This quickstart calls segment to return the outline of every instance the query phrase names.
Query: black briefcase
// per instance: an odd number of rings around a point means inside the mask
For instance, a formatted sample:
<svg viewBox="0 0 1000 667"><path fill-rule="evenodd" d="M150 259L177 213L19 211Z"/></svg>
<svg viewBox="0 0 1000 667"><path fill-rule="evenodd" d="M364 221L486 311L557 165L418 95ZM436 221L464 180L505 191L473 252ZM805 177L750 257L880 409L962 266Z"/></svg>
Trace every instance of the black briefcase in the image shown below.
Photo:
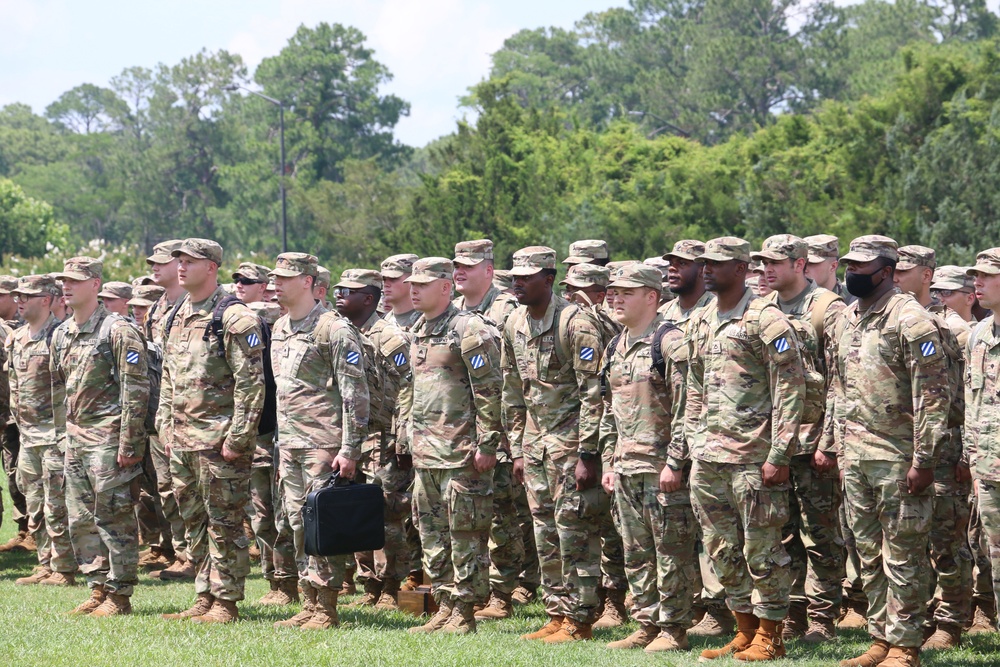
<svg viewBox="0 0 1000 667"><path fill-rule="evenodd" d="M383 548L385 543L384 520L384 498L382 488L373 484L353 483L340 479L336 472L323 487L309 493L302 511L304 530L304 549L306 554L312 556L328 556L352 554L356 552L377 550Z"/></svg>

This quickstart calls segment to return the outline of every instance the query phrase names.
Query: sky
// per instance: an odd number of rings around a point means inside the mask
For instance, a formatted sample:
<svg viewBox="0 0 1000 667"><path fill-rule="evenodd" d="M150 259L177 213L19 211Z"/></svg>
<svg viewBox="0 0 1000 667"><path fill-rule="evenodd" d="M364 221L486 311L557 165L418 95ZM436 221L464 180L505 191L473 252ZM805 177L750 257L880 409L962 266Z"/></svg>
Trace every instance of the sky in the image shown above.
<svg viewBox="0 0 1000 667"><path fill-rule="evenodd" d="M102 86L127 67L140 66L151 68L160 63L172 65L204 48L213 51L222 49L241 54L251 73L263 58L277 54L301 23L309 27L324 22L356 26L365 34L377 60L386 65L395 78L381 92L395 94L411 103L411 115L398 123L395 136L408 145L421 146L438 137L450 133L466 111L459 108L458 98L489 73L490 55L501 47L504 40L520 29L553 26L569 28L587 13L628 4L625 0L172 0L121 1L117 0L0 0L0 107L14 102L27 103L39 114L65 91L86 82Z"/></svg>

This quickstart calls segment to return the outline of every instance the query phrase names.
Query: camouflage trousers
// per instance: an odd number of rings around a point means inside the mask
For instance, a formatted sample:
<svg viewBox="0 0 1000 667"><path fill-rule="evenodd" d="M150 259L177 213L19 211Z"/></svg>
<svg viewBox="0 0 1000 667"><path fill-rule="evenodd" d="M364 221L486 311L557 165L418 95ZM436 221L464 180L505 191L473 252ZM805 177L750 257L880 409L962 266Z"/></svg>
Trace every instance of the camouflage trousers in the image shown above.
<svg viewBox="0 0 1000 667"><path fill-rule="evenodd" d="M765 488L759 464L730 464L694 460L690 476L692 507L702 527L704 546L727 593L727 605L734 612L752 614L765 619L780 621L787 616L791 584L790 559L782 543L781 532L789 517L788 484Z"/></svg>
<svg viewBox="0 0 1000 667"><path fill-rule="evenodd" d="M844 541L840 532L839 511L842 499L839 471L835 469L827 473L819 473L811 466L812 454L792 457L790 468L792 491L790 495L790 519L783 532L784 543L791 559L792 583L791 603L807 603L810 618L836 622L841 610L842 598L842 582L845 574L844 555Z"/></svg>
<svg viewBox="0 0 1000 667"><path fill-rule="evenodd" d="M28 530L28 522L25 496L19 488L16 480L18 455L20 448L19 430L16 425L8 424L0 437L0 459L7 481L7 486L13 505L11 516L12 520L17 524L17 531L22 532ZM0 502L0 525L2 525L3 511L2 499Z"/></svg>
<svg viewBox="0 0 1000 667"><path fill-rule="evenodd" d="M581 492L576 489L575 467L579 458L574 454L554 459L548 451L543 451L541 460L524 456L524 482L534 526L536 549L540 565L541 585L547 612L550 616L564 616L582 623L594 622L599 602L598 591L601 581L600 513L607 496L600 486Z"/></svg>
<svg viewBox="0 0 1000 667"><path fill-rule="evenodd" d="M971 602L973 557L967 540L970 510L968 500L972 483L959 483L954 480L955 466L939 467L935 472L936 479L934 487L933 512L929 537L930 553L930 562L936 582L930 591L933 620L936 624L963 627L971 620L972 610Z"/></svg>
<svg viewBox="0 0 1000 667"><path fill-rule="evenodd" d="M528 502L526 490L524 486L515 482L513 501L524 554L521 571L518 576L519 584L530 590L534 590L540 585L541 577L537 551L534 536L534 527Z"/></svg>
<svg viewBox="0 0 1000 667"><path fill-rule="evenodd" d="M725 588L720 582L711 559L705 550L700 523L696 522L697 537L696 548L698 555L698 566L696 573L697 579L695 589L695 605L714 612L728 612L726 601L726 593Z"/></svg>
<svg viewBox="0 0 1000 667"><path fill-rule="evenodd" d="M994 592L992 580L992 569L988 544L979 511L978 495L974 492L969 497L970 514L969 519L968 541L974 563L973 596L974 601L977 606L994 604Z"/></svg>
<svg viewBox="0 0 1000 667"><path fill-rule="evenodd" d="M1000 482L983 480L977 480L977 488L978 508L990 558L993 580L994 600L1000 609L1000 595L996 595L1000 588Z"/></svg>
<svg viewBox="0 0 1000 667"><path fill-rule="evenodd" d="M864 590L868 601L868 629L873 638L885 640L892 646L919 647L923 640L923 628L929 596L926 582L929 576L928 541L933 510L933 485L917 496L907 493L906 475L910 466L908 462L862 461L848 461L845 467L845 502L849 524L855 536L860 560Z"/></svg>
<svg viewBox="0 0 1000 667"><path fill-rule="evenodd" d="M616 523L622 539L624 552L624 566L630 590L634 598L632 618L641 624L686 629L692 625L692 604L695 592L697 561L695 546L698 529L691 507L689 490L685 488L670 494L660 492L658 474L617 475L613 497Z"/></svg>
<svg viewBox="0 0 1000 667"><path fill-rule="evenodd" d="M449 599L465 602L483 601L488 593L489 559L488 540L493 508L493 473L478 474L472 466L452 469L428 469L416 468L412 501L414 522L418 529L423 549L422 560L425 572L430 576L432 592L436 600Z"/></svg>
<svg viewBox="0 0 1000 667"><path fill-rule="evenodd" d="M59 572L68 573L77 571L68 528L68 520L64 485L65 456L55 444L22 448L17 463L18 486L25 494L29 533L35 537L37 545L37 555L39 564Z"/></svg>
<svg viewBox="0 0 1000 667"><path fill-rule="evenodd" d="M167 454L164 444L157 435L151 435L149 441L148 455L151 461L155 479L156 491L160 501L160 509L164 519L170 525L170 538L173 551L177 554L186 554L188 549L188 539L186 533L184 520L181 516L174 493L170 464L170 458Z"/></svg>
<svg viewBox="0 0 1000 667"><path fill-rule="evenodd" d="M254 465L251 470L249 487L252 510L251 525L260 550L262 574L267 581L297 580L298 576L293 535L290 523L285 517L279 482L275 479L275 471L272 466Z"/></svg>
<svg viewBox="0 0 1000 667"><path fill-rule="evenodd" d="M861 565L854 534L848 523L846 503L842 501L839 508L839 520L844 543L844 554L845 572L842 582L842 599L858 605L867 605L867 598L864 592L861 574ZM842 497L843 495L843 485L841 485Z"/></svg>
<svg viewBox="0 0 1000 667"><path fill-rule="evenodd" d="M404 522L412 513L412 495L410 491L414 476L413 470L404 471L400 468L394 455L385 454L366 466L365 476L383 489L385 504L385 547L377 552L360 552L356 554L358 578L362 583L369 580L388 584L393 589L405 580L410 571L419 565L419 554L416 558L408 542Z"/></svg>
<svg viewBox="0 0 1000 667"><path fill-rule="evenodd" d="M302 510L306 503L308 493L323 486L332 475L332 465L340 448L290 449L279 447L279 475L285 515L292 531L299 581L318 589L339 590L343 582L346 562L346 556L322 557L307 555L304 550L305 536Z"/></svg>
<svg viewBox="0 0 1000 667"><path fill-rule="evenodd" d="M138 533L133 504L138 495L138 482L139 466L127 475L119 470L117 462L118 445L108 446L89 446L68 447L65 456L65 490L69 535L77 565L86 578L89 588L103 586L110 592L130 597L138 580Z"/></svg>
<svg viewBox="0 0 1000 667"><path fill-rule="evenodd" d="M493 514L490 528L489 547L490 564L489 577L491 589L507 595L511 594L518 585L518 579L523 567L525 554L523 541L515 504L517 494L524 495L523 487L513 478L513 462L499 462L494 470L493 485L494 489L493 502Z"/></svg>
<svg viewBox="0 0 1000 667"><path fill-rule="evenodd" d="M152 447L150 441L153 436L147 440L147 445L143 460L143 473L139 478L139 498L135 506L136 517L139 529L140 543L151 547L155 547L167 553L173 553L173 548L171 526L162 511L162 502L157 489L157 478L153 460Z"/></svg>
<svg viewBox="0 0 1000 667"><path fill-rule="evenodd" d="M625 569L625 559L623 543L623 539L615 523L613 516L613 501L608 495L602 493L599 497L599 508L600 516L599 521L601 540L601 588L607 590L618 590L627 591L629 587Z"/></svg>
<svg viewBox="0 0 1000 667"><path fill-rule="evenodd" d="M184 451L172 448L170 465L175 497L188 534L189 544L188 553L198 568L195 584L196 593L208 593L217 599L235 602L244 599L245 580L250 571L249 554L249 541L243 529L250 474L249 461L243 458L233 462L226 462L218 450Z"/></svg>

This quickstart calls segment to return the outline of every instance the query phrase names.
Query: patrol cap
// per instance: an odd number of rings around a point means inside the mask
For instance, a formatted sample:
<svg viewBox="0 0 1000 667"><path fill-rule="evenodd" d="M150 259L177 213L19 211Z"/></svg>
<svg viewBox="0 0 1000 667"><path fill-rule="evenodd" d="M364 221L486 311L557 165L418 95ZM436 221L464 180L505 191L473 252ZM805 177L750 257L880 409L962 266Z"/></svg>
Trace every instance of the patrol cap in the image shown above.
<svg viewBox="0 0 1000 667"><path fill-rule="evenodd" d="M765 270L763 263L756 264L751 264L749 268L751 274L763 274Z"/></svg>
<svg viewBox="0 0 1000 667"><path fill-rule="evenodd" d="M10 275L0 276L0 294L10 294L18 287L19 281L17 277Z"/></svg>
<svg viewBox="0 0 1000 667"><path fill-rule="evenodd" d="M763 243L760 251L751 253L751 258L754 262L766 259L774 261L805 259L808 255L808 245L805 240L797 236L785 234L768 237Z"/></svg>
<svg viewBox="0 0 1000 667"><path fill-rule="evenodd" d="M19 278L14 289L10 290L10 293L28 296L50 295L56 296L61 292L56 284L55 279L49 275L31 275Z"/></svg>
<svg viewBox="0 0 1000 667"><path fill-rule="evenodd" d="M173 240L165 241L155 245L153 249L153 254L146 259L147 264L167 264L177 256L172 253L181 247L183 240Z"/></svg>
<svg viewBox="0 0 1000 667"><path fill-rule="evenodd" d="M933 270L936 266L936 257L934 249L928 247L917 245L909 245L898 248L898 260L896 268L903 271L919 267L925 267Z"/></svg>
<svg viewBox="0 0 1000 667"><path fill-rule="evenodd" d="M583 263L589 263L594 260L605 259L609 257L608 247L606 241L602 240L581 240L570 243L569 250L569 256L561 263L569 265Z"/></svg>
<svg viewBox="0 0 1000 667"><path fill-rule="evenodd" d="M278 254L275 269L269 272L269 277L296 277L302 275L317 277L318 269L318 260L314 255L296 252Z"/></svg>
<svg viewBox="0 0 1000 667"><path fill-rule="evenodd" d="M609 287L622 288L648 288L660 291L662 287L662 275L657 268L643 263L636 262L617 268L613 273Z"/></svg>
<svg viewBox="0 0 1000 667"><path fill-rule="evenodd" d="M152 275L143 275L132 280L131 285L132 283L133 288L144 285L155 285L155 281Z"/></svg>
<svg viewBox="0 0 1000 667"><path fill-rule="evenodd" d="M640 263L638 260L619 260L610 262L605 266L613 273L617 269L622 267Z"/></svg>
<svg viewBox="0 0 1000 667"><path fill-rule="evenodd" d="M103 284L98 296L104 298L131 299L133 295L133 288L129 283L113 281Z"/></svg>
<svg viewBox="0 0 1000 667"><path fill-rule="evenodd" d="M967 274L973 277L975 273L982 273L990 275L995 275L1000 274L1000 248L991 248L981 252L977 256L975 265L966 270Z"/></svg>
<svg viewBox="0 0 1000 667"><path fill-rule="evenodd" d="M607 288L610 278L610 270L605 267L592 264L575 264L570 267L565 278L560 284L567 285L578 288L598 287Z"/></svg>
<svg viewBox="0 0 1000 667"><path fill-rule="evenodd" d="M332 281L330 271L326 268L322 266L317 266L317 273L314 282L314 286L320 286L329 288Z"/></svg>
<svg viewBox="0 0 1000 667"><path fill-rule="evenodd" d="M54 281L56 286L56 297L63 297L63 292L61 283L57 273L50 273L46 275Z"/></svg>
<svg viewBox="0 0 1000 667"><path fill-rule="evenodd" d="M555 269L556 263L556 250L543 246L530 246L521 249L513 254L513 267L511 271L511 276L531 276L545 269Z"/></svg>
<svg viewBox="0 0 1000 667"><path fill-rule="evenodd" d="M494 277L493 282L496 287L501 290L507 290L512 288L512 277L509 270L500 270L498 269L494 271Z"/></svg>
<svg viewBox="0 0 1000 667"><path fill-rule="evenodd" d="M674 257L690 261L696 261L705 251L705 244L697 240L680 240L675 243L672 250L662 256L664 260L669 260Z"/></svg>
<svg viewBox="0 0 1000 667"><path fill-rule="evenodd" d="M659 269L665 281L670 262L659 256L648 258L643 261L644 264L655 267Z"/></svg>
<svg viewBox="0 0 1000 667"><path fill-rule="evenodd" d="M879 257L883 257L898 262L898 244L891 238L879 235L865 235L852 240L849 252L843 256L842 260L862 263L871 261Z"/></svg>
<svg viewBox="0 0 1000 667"><path fill-rule="evenodd" d="M341 275L340 280L334 287L340 288L359 289L367 287L375 287L381 290L383 283L382 277L379 271L364 269L350 269L345 271Z"/></svg>
<svg viewBox="0 0 1000 667"><path fill-rule="evenodd" d="M64 270L53 275L56 279L65 280L65 279L78 280L102 279L103 273L103 263L99 260L94 258L83 256L68 259L64 263Z"/></svg>
<svg viewBox="0 0 1000 667"><path fill-rule="evenodd" d="M418 260L418 256L414 254L399 254L388 257L381 263L381 273L384 278L392 278L394 279L410 275L414 264Z"/></svg>
<svg viewBox="0 0 1000 667"><path fill-rule="evenodd" d="M272 327L280 316L280 306L272 302L254 302L247 305L253 313Z"/></svg>
<svg viewBox="0 0 1000 667"><path fill-rule="evenodd" d="M832 259L839 259L839 239L835 236L827 234L820 234L808 236L803 239L808 245L809 249L808 260L809 263L818 263Z"/></svg>
<svg viewBox="0 0 1000 667"><path fill-rule="evenodd" d="M479 239L481 240L465 241L456 244L454 263L475 266L485 260L494 260L493 243L490 239Z"/></svg>
<svg viewBox="0 0 1000 667"><path fill-rule="evenodd" d="M133 291L133 296L126 304L133 306L151 307L156 303L165 292L165 288L155 285L136 286Z"/></svg>
<svg viewBox="0 0 1000 667"><path fill-rule="evenodd" d="M454 272L454 265L452 261L443 257L427 257L416 261L412 266L412 274L403 281L409 283L419 283L423 284L430 283L436 280L442 279L452 281Z"/></svg>
<svg viewBox="0 0 1000 667"><path fill-rule="evenodd" d="M930 286L931 289L950 290L974 289L973 277L967 274L965 268L953 265L942 265L935 270L932 282Z"/></svg>
<svg viewBox="0 0 1000 667"><path fill-rule="evenodd" d="M720 237L706 242L704 253L697 257L697 261L701 262L710 261L726 261L735 260L749 263L751 261L750 252L750 246L749 242L743 239L735 237Z"/></svg>
<svg viewBox="0 0 1000 667"><path fill-rule="evenodd" d="M220 244L209 239L189 238L183 241L178 248L171 252L173 257L177 257L182 254L187 255L196 259L207 259L214 262L217 265L221 265L223 258L223 250Z"/></svg>
<svg viewBox="0 0 1000 667"><path fill-rule="evenodd" d="M232 276L234 281L240 277L266 284L268 281L268 274L270 269L261 265L249 262L242 262Z"/></svg>

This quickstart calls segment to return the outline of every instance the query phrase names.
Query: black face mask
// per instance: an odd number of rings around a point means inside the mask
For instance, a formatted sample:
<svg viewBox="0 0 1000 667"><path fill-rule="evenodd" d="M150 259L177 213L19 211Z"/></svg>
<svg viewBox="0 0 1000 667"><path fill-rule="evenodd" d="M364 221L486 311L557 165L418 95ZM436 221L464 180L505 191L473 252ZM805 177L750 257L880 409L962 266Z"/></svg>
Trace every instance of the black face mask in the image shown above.
<svg viewBox="0 0 1000 667"><path fill-rule="evenodd" d="M873 276L881 271L880 269L870 274L864 274L849 272L845 273L846 288L849 293L859 298L865 298L872 294L882 282L881 279L877 284L873 280Z"/></svg>

